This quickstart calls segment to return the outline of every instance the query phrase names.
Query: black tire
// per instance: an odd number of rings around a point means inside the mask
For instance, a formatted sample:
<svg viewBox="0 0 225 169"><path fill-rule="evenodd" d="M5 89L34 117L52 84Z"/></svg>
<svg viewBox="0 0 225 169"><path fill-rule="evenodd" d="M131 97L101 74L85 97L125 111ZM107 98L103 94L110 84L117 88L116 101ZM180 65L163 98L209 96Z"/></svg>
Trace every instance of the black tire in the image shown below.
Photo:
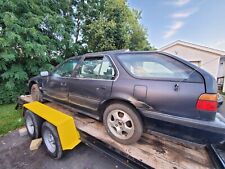
<svg viewBox="0 0 225 169"><path fill-rule="evenodd" d="M29 136L33 139L35 139L40 138L41 134L41 128L43 121L43 119L33 113L29 110L26 110L24 114L25 121L25 125ZM31 129L32 127L28 127L31 126L32 126L33 124L33 128L32 132Z"/></svg>
<svg viewBox="0 0 225 169"><path fill-rule="evenodd" d="M33 101L35 101L44 102L43 97L43 95L39 88L38 84L33 84L30 89L30 93Z"/></svg>
<svg viewBox="0 0 225 169"><path fill-rule="evenodd" d="M118 142L122 144L126 144L127 145L132 144L138 141L141 137L143 133L143 123L141 118L136 109L129 105L130 104L122 103L115 103L110 105L105 109L103 117L104 127L105 125L106 130L111 137ZM124 112L129 115L129 116L132 121L132 123L130 122L129 121L130 125L129 127L134 127L132 133L134 134L130 134L129 138L122 138L122 139L118 137L112 132L112 128L115 128L113 127L112 126L110 131L110 125L107 121L108 116L110 119L110 112L119 110L122 112ZM126 131L125 134L126 136ZM123 123L122 125L124 125Z"/></svg>
<svg viewBox="0 0 225 169"><path fill-rule="evenodd" d="M53 125L47 122L44 122L42 126L42 137L43 141L48 153L51 157L55 159L59 159L63 156L63 152L60 141L57 130ZM54 141L55 149L54 151L51 151L48 145L47 140L48 140L45 135L45 133L50 133L53 137Z"/></svg>

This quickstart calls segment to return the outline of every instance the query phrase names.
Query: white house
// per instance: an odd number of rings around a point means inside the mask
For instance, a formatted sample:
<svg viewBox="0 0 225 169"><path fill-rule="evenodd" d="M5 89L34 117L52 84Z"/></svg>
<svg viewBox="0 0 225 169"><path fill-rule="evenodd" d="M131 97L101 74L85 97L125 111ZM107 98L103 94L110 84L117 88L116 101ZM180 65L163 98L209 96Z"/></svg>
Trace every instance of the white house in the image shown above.
<svg viewBox="0 0 225 169"><path fill-rule="evenodd" d="M182 41L179 40L165 46L159 49L159 51L160 51L172 54L191 62L192 63L200 67L208 72L214 76L217 80L219 90L225 92L225 51L214 49L203 46Z"/></svg>

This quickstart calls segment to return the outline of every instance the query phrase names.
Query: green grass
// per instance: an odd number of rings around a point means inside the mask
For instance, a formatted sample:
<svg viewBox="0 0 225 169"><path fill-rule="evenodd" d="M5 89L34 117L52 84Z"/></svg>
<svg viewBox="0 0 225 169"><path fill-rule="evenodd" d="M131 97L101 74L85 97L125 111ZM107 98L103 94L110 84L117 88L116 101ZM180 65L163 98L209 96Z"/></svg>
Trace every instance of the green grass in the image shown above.
<svg viewBox="0 0 225 169"><path fill-rule="evenodd" d="M24 123L22 115L22 111L20 110L15 110L15 104L9 104L5 105L0 105L0 136L5 134L9 132L10 131L15 130L17 128L21 127L23 124Z"/></svg>

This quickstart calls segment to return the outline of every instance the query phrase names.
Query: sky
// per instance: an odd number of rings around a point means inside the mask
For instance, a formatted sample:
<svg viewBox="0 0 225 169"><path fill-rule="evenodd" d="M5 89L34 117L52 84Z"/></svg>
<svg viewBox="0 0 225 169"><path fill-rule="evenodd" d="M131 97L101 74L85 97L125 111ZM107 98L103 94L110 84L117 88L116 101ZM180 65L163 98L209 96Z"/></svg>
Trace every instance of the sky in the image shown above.
<svg viewBox="0 0 225 169"><path fill-rule="evenodd" d="M129 7L142 11L142 17L140 22L144 27L147 31L148 35L148 39L151 44L157 48L159 48L177 40L181 40L225 51L225 0L128 0Z"/></svg>

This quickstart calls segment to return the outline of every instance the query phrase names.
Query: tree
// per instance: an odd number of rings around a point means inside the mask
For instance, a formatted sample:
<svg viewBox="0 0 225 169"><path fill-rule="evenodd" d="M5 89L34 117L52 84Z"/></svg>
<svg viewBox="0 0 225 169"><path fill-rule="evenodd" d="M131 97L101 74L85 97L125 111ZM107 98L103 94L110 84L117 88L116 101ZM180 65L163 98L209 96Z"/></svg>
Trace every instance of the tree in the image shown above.
<svg viewBox="0 0 225 169"><path fill-rule="evenodd" d="M120 49L143 50L147 50L151 49L146 37L146 32L143 27L139 24L140 13L129 8L125 0L1 0L0 3L0 104L14 101L19 94L24 94L27 89L25 87L28 79L33 76L38 75L41 70L50 70L53 64L61 63L66 58L88 52Z"/></svg>
<svg viewBox="0 0 225 169"><path fill-rule="evenodd" d="M135 10L131 10L128 6L126 0L89 0L81 5L87 5L84 17L84 22L82 31L84 43L86 43L90 52L93 51L99 51L121 49L142 50L147 50L151 49L146 37L146 32L143 27L139 24L138 20L140 19L140 13Z"/></svg>
<svg viewBox="0 0 225 169"><path fill-rule="evenodd" d="M144 26L140 25L138 21L141 19L141 12L133 9L129 12L131 13L129 18L129 22L131 26L131 33L130 31L131 36L129 45L129 49L132 50L153 50L154 48L150 46L150 45L147 39L147 35L146 30L142 27Z"/></svg>
<svg viewBox="0 0 225 169"><path fill-rule="evenodd" d="M75 28L71 17L70 16L71 8L70 1L59 1L19 0L1 0L0 3L0 79L0 104L6 102L10 102L16 99L16 96L25 92L26 83L29 77L36 75L42 70L48 70L52 68L51 62L55 57L59 61L63 60L63 58L70 56L76 51L77 46L71 44L73 40L70 33Z"/></svg>

